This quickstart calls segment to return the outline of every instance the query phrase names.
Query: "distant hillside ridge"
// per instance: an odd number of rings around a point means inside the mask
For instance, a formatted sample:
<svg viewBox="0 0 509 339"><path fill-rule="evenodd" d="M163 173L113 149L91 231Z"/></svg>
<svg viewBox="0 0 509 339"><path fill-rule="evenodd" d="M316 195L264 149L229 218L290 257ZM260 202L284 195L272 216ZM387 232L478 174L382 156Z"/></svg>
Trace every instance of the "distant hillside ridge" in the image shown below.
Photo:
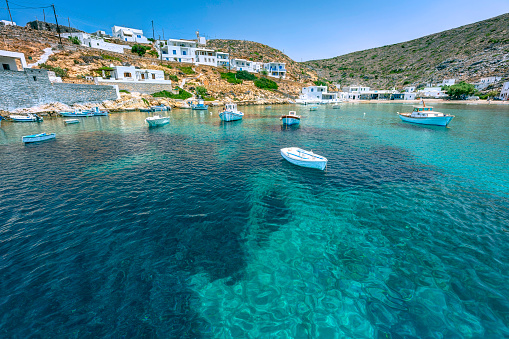
<svg viewBox="0 0 509 339"><path fill-rule="evenodd" d="M207 40L207 48L213 49L217 51L230 53L230 58L246 59L255 62L265 62L263 63L274 61L286 63L287 75L291 80L299 81L312 80L316 79L316 73L303 65L296 62L279 50L263 44L255 42L243 40L215 39Z"/></svg>
<svg viewBox="0 0 509 339"><path fill-rule="evenodd" d="M440 82L445 78L453 78L473 83L483 77L494 76L509 77L509 12L493 18L401 43L356 52L328 59L307 61L304 65L317 72L318 76L344 86L358 84L365 85L376 88L402 87L406 85L422 85L431 82L436 83Z"/></svg>

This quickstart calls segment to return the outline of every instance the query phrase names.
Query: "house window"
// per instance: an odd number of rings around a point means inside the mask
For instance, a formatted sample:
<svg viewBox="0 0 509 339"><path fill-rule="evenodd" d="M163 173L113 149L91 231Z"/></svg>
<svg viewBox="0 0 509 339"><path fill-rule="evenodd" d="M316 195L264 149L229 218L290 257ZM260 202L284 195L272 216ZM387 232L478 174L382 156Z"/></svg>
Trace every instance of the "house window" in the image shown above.
<svg viewBox="0 0 509 339"><path fill-rule="evenodd" d="M176 55L176 50L173 50L173 55Z"/></svg>
<svg viewBox="0 0 509 339"><path fill-rule="evenodd" d="M37 81L37 77L35 76L33 76L33 80L36 81Z"/></svg>
<svg viewBox="0 0 509 339"><path fill-rule="evenodd" d="M141 35L137 35L137 38L141 38Z"/></svg>
<svg viewBox="0 0 509 339"><path fill-rule="evenodd" d="M145 79L145 74L141 74L141 79Z"/></svg>
<svg viewBox="0 0 509 339"><path fill-rule="evenodd" d="M127 38L125 38L125 41L127 41Z"/></svg>
<svg viewBox="0 0 509 339"><path fill-rule="evenodd" d="M8 64L3 64L3 69L6 70L10 70L10 65Z"/></svg>
<svg viewBox="0 0 509 339"><path fill-rule="evenodd" d="M182 51L182 55L187 55L187 52L186 51Z"/></svg>
<svg viewBox="0 0 509 339"><path fill-rule="evenodd" d="M152 79L155 79L156 78L154 73L153 75L152 73Z"/></svg>
<svg viewBox="0 0 509 339"><path fill-rule="evenodd" d="M124 75L124 77L129 78L131 77L131 73L127 72L125 72Z"/></svg>

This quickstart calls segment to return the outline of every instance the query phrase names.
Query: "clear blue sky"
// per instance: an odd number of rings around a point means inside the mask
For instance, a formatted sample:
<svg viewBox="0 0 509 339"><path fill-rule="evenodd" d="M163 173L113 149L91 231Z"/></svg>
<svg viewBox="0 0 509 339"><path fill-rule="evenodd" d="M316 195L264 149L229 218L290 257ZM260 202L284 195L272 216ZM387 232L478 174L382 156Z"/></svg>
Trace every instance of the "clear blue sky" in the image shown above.
<svg viewBox="0 0 509 339"><path fill-rule="evenodd" d="M296 61L327 58L351 52L405 41L496 16L509 12L509 0L475 0L382 1L376 0L354 1L308 1L296 0L289 2L261 0L257 1L237 1L227 0L205 1L201 0L185 1L151 1L113 0L105 1L53 0L61 23L66 23L69 16L72 26L90 32L100 29L110 33L112 25L117 25L143 29L147 37L152 37L151 20L154 20L156 38L164 33L165 38L194 38L196 30L208 38L244 39L263 43L283 51ZM9 0L14 22L22 25L31 20L44 18L42 9L23 8L50 5L53 1L37 0ZM9 19L4 0L0 0L1 14L0 19ZM51 8L46 8L46 21L55 22Z"/></svg>

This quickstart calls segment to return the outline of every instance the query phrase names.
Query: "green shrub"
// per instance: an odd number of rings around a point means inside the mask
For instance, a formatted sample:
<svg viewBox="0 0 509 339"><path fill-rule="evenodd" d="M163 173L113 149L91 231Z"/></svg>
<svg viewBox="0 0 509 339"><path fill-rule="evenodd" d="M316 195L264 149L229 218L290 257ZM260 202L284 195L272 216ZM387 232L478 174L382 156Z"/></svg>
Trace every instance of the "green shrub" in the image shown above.
<svg viewBox="0 0 509 339"><path fill-rule="evenodd" d="M227 82L234 84L241 84L243 81L241 79L237 79L235 73L228 72L226 73L221 73L221 78L227 80Z"/></svg>
<svg viewBox="0 0 509 339"><path fill-rule="evenodd" d="M179 68L184 74L189 74L187 75L194 74L195 74L195 71L191 68L193 67L188 66L184 66Z"/></svg>
<svg viewBox="0 0 509 339"><path fill-rule="evenodd" d="M164 97L174 99L180 99L185 100L193 96L192 95L192 94L178 87L175 88L180 91L179 92L178 94L174 94L171 92L164 90L160 92L154 93L151 95L154 97Z"/></svg>
<svg viewBox="0 0 509 339"><path fill-rule="evenodd" d="M69 39L72 44L80 45L81 43L81 42L78 37L75 37L69 36Z"/></svg>
<svg viewBox="0 0 509 339"><path fill-rule="evenodd" d="M119 90L119 92L124 93L129 93L127 94L131 93L127 90L121 89L123 90Z"/></svg>
<svg viewBox="0 0 509 339"><path fill-rule="evenodd" d="M155 39L153 38L148 38L146 39L152 42L155 42Z"/></svg>
<svg viewBox="0 0 509 339"><path fill-rule="evenodd" d="M151 55L152 55L157 58L159 57L159 55L157 51L155 50L151 50L147 53Z"/></svg>
<svg viewBox="0 0 509 339"><path fill-rule="evenodd" d="M261 78L254 81L255 86L261 89L278 89L278 86L276 82L272 80L265 78Z"/></svg>
<svg viewBox="0 0 509 339"><path fill-rule="evenodd" d="M38 66L49 71L53 71L57 77L66 77L68 76L67 71L67 69L63 69L59 67L54 67L43 63Z"/></svg>
<svg viewBox="0 0 509 339"><path fill-rule="evenodd" d="M196 94L197 95L203 97L205 97L207 93L207 89L205 87L201 86L197 86L195 90Z"/></svg>
<svg viewBox="0 0 509 339"><path fill-rule="evenodd" d="M316 80L318 81L314 81L315 86L327 86L327 83L325 81L321 80Z"/></svg>
<svg viewBox="0 0 509 339"><path fill-rule="evenodd" d="M455 99L459 99L463 97L473 95L475 92L475 86L474 86L463 81L459 83L448 87L447 90L447 94L451 97Z"/></svg>
<svg viewBox="0 0 509 339"><path fill-rule="evenodd" d="M138 54L139 56L143 56L147 51L151 49L151 47L139 45L135 45L133 46L132 47L131 52L135 54Z"/></svg>
<svg viewBox="0 0 509 339"><path fill-rule="evenodd" d="M268 75L268 71L264 69L262 70L261 70L260 74L264 76L267 76Z"/></svg>
<svg viewBox="0 0 509 339"><path fill-rule="evenodd" d="M175 75L170 74L166 74L166 75L171 81L178 82L179 80L177 76Z"/></svg>
<svg viewBox="0 0 509 339"><path fill-rule="evenodd" d="M256 80L258 78L253 74L252 74L247 71L237 71L236 74L236 79L252 81Z"/></svg>
<svg viewBox="0 0 509 339"><path fill-rule="evenodd" d="M122 60L120 58L104 54L101 54L101 57L104 59L109 60L113 60L121 62Z"/></svg>

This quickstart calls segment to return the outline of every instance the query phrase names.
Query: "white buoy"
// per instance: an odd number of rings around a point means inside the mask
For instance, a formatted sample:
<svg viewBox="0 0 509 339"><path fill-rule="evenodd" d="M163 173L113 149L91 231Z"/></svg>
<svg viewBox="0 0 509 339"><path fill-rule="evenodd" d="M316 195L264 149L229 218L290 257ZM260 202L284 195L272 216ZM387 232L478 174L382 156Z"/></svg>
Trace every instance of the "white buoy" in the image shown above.
<svg viewBox="0 0 509 339"><path fill-rule="evenodd" d="M365 118L366 114L365 112L363 117Z"/></svg>

